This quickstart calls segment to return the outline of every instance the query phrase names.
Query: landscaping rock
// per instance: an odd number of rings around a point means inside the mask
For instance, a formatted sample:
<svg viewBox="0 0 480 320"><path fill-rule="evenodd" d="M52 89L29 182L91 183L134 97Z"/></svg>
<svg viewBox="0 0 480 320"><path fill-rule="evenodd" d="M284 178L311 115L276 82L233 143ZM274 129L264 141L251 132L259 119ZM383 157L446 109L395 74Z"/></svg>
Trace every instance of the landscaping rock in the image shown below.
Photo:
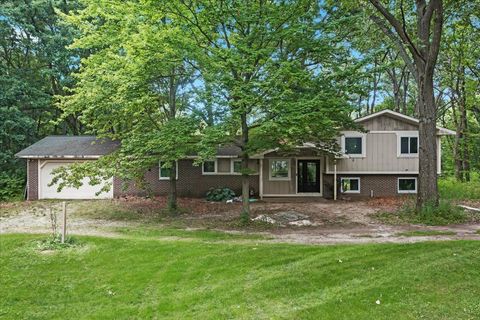
<svg viewBox="0 0 480 320"><path fill-rule="evenodd" d="M279 212L274 214L273 217L278 221L284 223L288 223L294 221L305 220L309 218L307 215L303 214L293 211L285 211L283 212Z"/></svg>
<svg viewBox="0 0 480 320"><path fill-rule="evenodd" d="M258 221L267 223L272 224L278 223L277 222L277 221L270 217L266 215L262 214L252 219L252 221Z"/></svg>
<svg viewBox="0 0 480 320"><path fill-rule="evenodd" d="M285 211L276 213L271 216L266 215L262 214L252 219L252 221L260 221L271 224L278 224L281 226L291 225L294 226L310 226L314 225L307 215L303 214L293 211Z"/></svg>
<svg viewBox="0 0 480 320"><path fill-rule="evenodd" d="M296 221L292 221L288 223L289 225L298 226L311 226L314 224L309 220L300 220Z"/></svg>

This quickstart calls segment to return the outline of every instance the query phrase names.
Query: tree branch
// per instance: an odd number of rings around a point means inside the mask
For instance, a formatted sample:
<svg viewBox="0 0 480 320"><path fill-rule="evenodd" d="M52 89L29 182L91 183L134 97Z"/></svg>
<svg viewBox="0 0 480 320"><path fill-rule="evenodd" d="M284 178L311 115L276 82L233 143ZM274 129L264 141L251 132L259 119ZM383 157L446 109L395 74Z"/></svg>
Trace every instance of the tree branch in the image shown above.
<svg viewBox="0 0 480 320"><path fill-rule="evenodd" d="M401 24L382 4L377 0L368 0L385 18L393 27L400 38L407 47L411 53L414 59L418 58L423 60L424 59L410 39L408 35L404 30Z"/></svg>
<svg viewBox="0 0 480 320"><path fill-rule="evenodd" d="M414 75L415 79L418 79L418 75L415 67L411 58L408 54L403 45L400 41L391 30L387 27L382 19L375 15L371 15L370 18L390 39L393 43L407 66L410 72Z"/></svg>

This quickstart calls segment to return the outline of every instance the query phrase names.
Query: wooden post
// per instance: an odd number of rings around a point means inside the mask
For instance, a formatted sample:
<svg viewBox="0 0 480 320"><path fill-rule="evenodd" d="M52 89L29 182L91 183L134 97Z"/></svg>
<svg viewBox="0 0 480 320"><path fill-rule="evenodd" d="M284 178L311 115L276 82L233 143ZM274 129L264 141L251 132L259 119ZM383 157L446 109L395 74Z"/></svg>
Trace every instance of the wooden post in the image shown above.
<svg viewBox="0 0 480 320"><path fill-rule="evenodd" d="M66 204L65 200L62 204L63 221L62 234L61 239L61 243L63 243L65 242L66 234Z"/></svg>

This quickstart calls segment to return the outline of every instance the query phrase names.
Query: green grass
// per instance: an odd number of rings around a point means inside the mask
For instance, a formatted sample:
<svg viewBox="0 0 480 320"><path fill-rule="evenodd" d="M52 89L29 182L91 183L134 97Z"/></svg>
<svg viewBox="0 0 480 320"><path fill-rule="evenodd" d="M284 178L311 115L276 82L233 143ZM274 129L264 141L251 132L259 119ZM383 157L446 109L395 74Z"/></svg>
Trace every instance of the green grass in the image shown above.
<svg viewBox="0 0 480 320"><path fill-rule="evenodd" d="M413 224L436 225L441 225L460 224L479 219L476 216L468 213L463 209L448 200L441 200L439 206L435 207L430 205L425 206L420 212L416 212L414 199L406 200L406 201L402 208L395 212L379 212L374 214L373 217L385 223L394 224Z"/></svg>
<svg viewBox="0 0 480 320"><path fill-rule="evenodd" d="M452 231L432 230L413 230L415 231L410 231L402 232L395 234L398 236L411 237L424 236L428 236L447 235L456 235L456 233Z"/></svg>
<svg viewBox="0 0 480 320"><path fill-rule="evenodd" d="M480 177L477 175L473 175L471 181L462 183L457 181L452 177L441 179L439 179L438 184L440 196L442 199L461 200L480 200Z"/></svg>
<svg viewBox="0 0 480 320"><path fill-rule="evenodd" d="M76 247L41 253L35 250L32 244L46 237L31 235L2 235L0 239L0 286L1 290L0 318L9 319L262 319L472 319L480 317L480 242L469 241L429 242L413 244L386 244L323 246L315 246L246 242L210 242L210 237L179 241L164 241L153 238L141 238L115 239L88 237L79 238Z"/></svg>
<svg viewBox="0 0 480 320"><path fill-rule="evenodd" d="M127 228L128 227L115 228L115 231L125 235L140 237L174 237L206 240L211 241L238 240L268 240L272 238L260 234L244 233L239 232L235 233L225 232L214 230L197 229L193 230L182 229L178 228L164 227L140 226L141 227Z"/></svg>

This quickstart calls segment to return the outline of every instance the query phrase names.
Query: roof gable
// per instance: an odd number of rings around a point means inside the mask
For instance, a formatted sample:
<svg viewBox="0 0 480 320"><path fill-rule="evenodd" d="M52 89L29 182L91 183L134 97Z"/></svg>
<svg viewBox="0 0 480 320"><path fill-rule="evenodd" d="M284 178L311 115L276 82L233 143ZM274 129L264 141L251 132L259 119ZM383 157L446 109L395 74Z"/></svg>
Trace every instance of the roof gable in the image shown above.
<svg viewBox="0 0 480 320"><path fill-rule="evenodd" d="M369 123L374 123L374 120L381 118L390 118L396 121L391 121L387 120L384 124L376 124L381 127L386 127L383 129L365 129L372 130L386 130L387 126L389 130L407 130L408 127L418 130L419 120L415 118L387 109L381 111L356 119L355 122L365 124L367 128ZM437 126L437 135L455 135L455 132L451 130ZM406 129L395 129L403 127ZM403 122L403 125L398 124Z"/></svg>

